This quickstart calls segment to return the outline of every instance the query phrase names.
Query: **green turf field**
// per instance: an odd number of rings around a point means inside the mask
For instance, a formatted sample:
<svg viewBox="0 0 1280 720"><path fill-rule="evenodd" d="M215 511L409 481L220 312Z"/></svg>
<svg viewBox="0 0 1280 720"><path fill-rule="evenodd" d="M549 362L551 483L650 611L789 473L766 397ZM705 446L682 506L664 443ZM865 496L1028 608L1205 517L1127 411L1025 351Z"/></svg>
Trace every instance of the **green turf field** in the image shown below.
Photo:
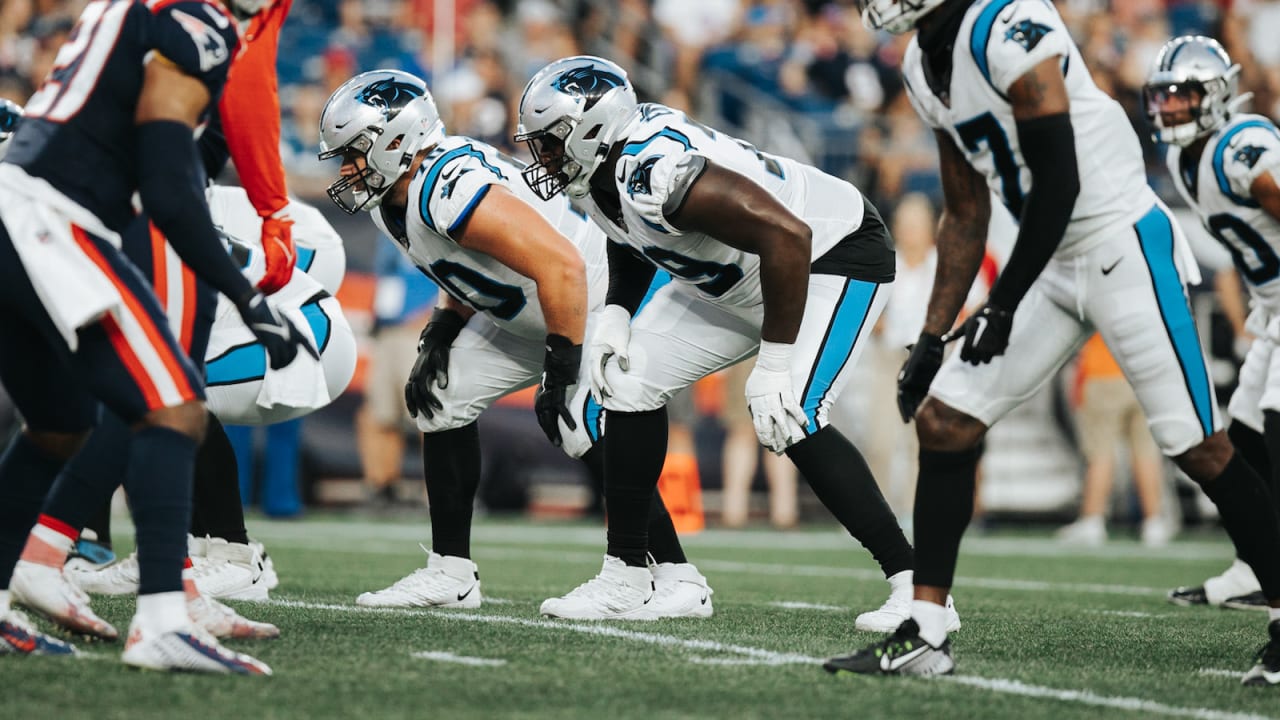
<svg viewBox="0 0 1280 720"><path fill-rule="evenodd" d="M603 532L591 526L489 521L477 526L475 551L487 604L475 611L361 611L352 604L357 593L387 585L425 560L416 543L427 538L425 521L332 518L289 523L251 522L251 533L266 543L283 581L269 604L237 604L243 614L281 626L281 640L230 643L272 665L274 678L174 676L128 670L118 663L119 646L87 645L88 659L0 658L0 684L6 691L4 718L73 718L610 718L730 717L916 718L1280 717L1280 689L1242 688L1237 682L1265 634L1263 614L1173 607L1162 600L1165 589L1219 572L1231 555L1225 540L1211 534L1155 552L1124 541L1096 551L1064 550L1048 538L1001 534L968 539L963 550L955 598L965 627L954 637L958 676L934 681L829 676L816 663L875 638L852 630L853 611L877 607L887 592L868 555L833 528L794 533L708 531L688 541L689 554L714 587L715 618L637 623L580 623L545 620L536 613L540 600L567 591L599 571ZM133 601L99 599L94 607L124 632Z"/></svg>

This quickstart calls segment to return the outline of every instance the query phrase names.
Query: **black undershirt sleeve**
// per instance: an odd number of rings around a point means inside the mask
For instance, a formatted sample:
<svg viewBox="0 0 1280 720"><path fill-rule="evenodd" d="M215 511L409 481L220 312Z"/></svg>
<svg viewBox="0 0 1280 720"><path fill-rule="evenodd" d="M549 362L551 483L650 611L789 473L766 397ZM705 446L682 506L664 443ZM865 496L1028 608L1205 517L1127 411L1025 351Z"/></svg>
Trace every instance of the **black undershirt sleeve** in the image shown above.
<svg viewBox="0 0 1280 720"><path fill-rule="evenodd" d="M623 306L633 317L649 289L656 271L655 267L646 260L638 256L634 250L611 241L607 245L609 276L609 285L606 298L607 304Z"/></svg>

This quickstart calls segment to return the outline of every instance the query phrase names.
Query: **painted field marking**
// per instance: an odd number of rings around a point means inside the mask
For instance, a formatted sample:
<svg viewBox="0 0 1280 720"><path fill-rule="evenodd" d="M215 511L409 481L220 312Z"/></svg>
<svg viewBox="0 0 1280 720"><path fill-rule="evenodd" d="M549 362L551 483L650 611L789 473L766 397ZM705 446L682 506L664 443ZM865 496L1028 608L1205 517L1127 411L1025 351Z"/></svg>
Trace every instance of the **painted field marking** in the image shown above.
<svg viewBox="0 0 1280 720"><path fill-rule="evenodd" d="M785 609L819 610L824 611L844 611L849 608L834 605L796 601L776 601L768 603L768 605Z"/></svg>
<svg viewBox="0 0 1280 720"><path fill-rule="evenodd" d="M1147 619L1168 617L1171 613L1154 613L1138 611L1102 610L1088 610L1087 613L1092 614L1129 618L1138 618Z"/></svg>
<svg viewBox="0 0 1280 720"><path fill-rule="evenodd" d="M497 667L506 665L508 660L474 657L457 655L453 653L441 651L420 651L409 653L413 658L479 667Z"/></svg>
<svg viewBox="0 0 1280 720"><path fill-rule="evenodd" d="M1234 670L1215 668L1201 668L1196 673L1203 676L1214 676L1235 678L1238 682L1245 672L1239 670Z"/></svg>
<svg viewBox="0 0 1280 720"><path fill-rule="evenodd" d="M749 646L683 638L669 635L627 630L610 625L570 623L453 611L363 607L276 599L266 602L277 606L338 611L342 612L434 617L456 621L500 624L568 631L699 651L724 653L730 657L709 658L698 655L689 656L690 661L700 664L730 666L755 665L816 665L824 661L820 658L791 653L777 652ZM1102 695L1086 690L1071 690L1031 685L1012 679L957 675L936 677L936 680L1010 695L1045 699L1142 713L1191 718L1198 720L1268 720L1267 716L1203 708L1175 706L1141 698Z"/></svg>

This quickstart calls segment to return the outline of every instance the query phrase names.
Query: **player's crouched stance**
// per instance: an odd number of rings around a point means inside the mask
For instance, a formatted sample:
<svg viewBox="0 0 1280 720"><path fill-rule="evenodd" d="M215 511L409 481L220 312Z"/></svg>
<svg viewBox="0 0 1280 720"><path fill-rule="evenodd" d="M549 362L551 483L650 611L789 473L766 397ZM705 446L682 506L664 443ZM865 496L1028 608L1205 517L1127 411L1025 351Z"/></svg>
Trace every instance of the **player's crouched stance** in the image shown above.
<svg viewBox="0 0 1280 720"><path fill-rule="evenodd" d="M592 336L606 281L603 234L562 198L544 203L518 180L524 166L480 141L447 134L424 81L401 71L372 71L355 77L332 94L321 116L322 159L341 157L341 176L328 190L332 200L349 213L365 210L408 258L441 287L440 303L421 336L418 355L405 388L406 405L423 433L424 473L430 504L432 545L425 565L387 588L358 596L357 603L365 606L475 608L482 604L478 567L469 557L472 509L479 478L480 449L477 419L496 398L541 381L534 404L538 422L552 443L599 473L602 425L598 406L591 406L581 360L583 342ZM641 619L712 614L706 580L686 561L665 507L645 507L663 544L651 548L656 564L653 577L646 567L642 613L593 603L565 616L583 619Z"/></svg>

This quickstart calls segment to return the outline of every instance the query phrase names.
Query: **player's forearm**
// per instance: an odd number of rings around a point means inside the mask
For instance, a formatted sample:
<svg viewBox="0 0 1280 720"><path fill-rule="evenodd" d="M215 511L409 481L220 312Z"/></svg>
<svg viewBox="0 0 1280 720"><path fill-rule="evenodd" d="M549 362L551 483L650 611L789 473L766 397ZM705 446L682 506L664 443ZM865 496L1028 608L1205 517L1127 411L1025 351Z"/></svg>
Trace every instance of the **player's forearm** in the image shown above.
<svg viewBox="0 0 1280 720"><path fill-rule="evenodd" d="M1061 113L1017 122L1019 143L1032 177L1032 188L1025 201L1014 248L1005 267L990 294L991 303L1005 310L1014 311L1060 244L1069 223L1080 188L1073 132L1069 114Z"/></svg>
<svg viewBox="0 0 1280 720"><path fill-rule="evenodd" d="M436 309L453 311L457 313L463 318L468 320L475 314L476 310L463 302L445 292L441 291L437 298Z"/></svg>
<svg viewBox="0 0 1280 720"><path fill-rule="evenodd" d="M775 241L764 244L767 250L760 255L761 288L764 300L764 315L761 331L762 340L772 342L789 344L794 343L799 331L804 312L808 289L810 262L811 231L805 224L800 232L782 235Z"/></svg>
<svg viewBox="0 0 1280 720"><path fill-rule="evenodd" d="M936 238L937 264L923 332L940 337L950 330L964 305L985 254L985 242L988 230L986 218L976 214L966 216L944 211Z"/></svg>
<svg viewBox="0 0 1280 720"><path fill-rule="evenodd" d="M579 345L584 341L587 310L587 287L584 266L579 257L578 262L560 266L538 278L538 298L544 317L548 334L562 336Z"/></svg>

